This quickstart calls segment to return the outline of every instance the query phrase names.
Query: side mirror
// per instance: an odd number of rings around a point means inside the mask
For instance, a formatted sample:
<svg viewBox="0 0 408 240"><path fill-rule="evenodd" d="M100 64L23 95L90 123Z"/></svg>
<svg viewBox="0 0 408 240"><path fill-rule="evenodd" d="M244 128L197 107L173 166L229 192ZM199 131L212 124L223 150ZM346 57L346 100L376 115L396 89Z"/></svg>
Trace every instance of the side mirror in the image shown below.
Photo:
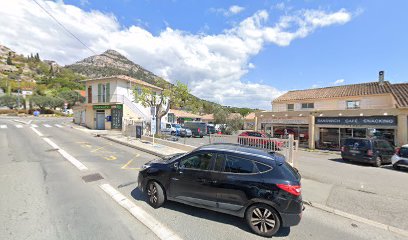
<svg viewBox="0 0 408 240"><path fill-rule="evenodd" d="M175 170L179 170L179 163L177 162L175 162L173 166Z"/></svg>

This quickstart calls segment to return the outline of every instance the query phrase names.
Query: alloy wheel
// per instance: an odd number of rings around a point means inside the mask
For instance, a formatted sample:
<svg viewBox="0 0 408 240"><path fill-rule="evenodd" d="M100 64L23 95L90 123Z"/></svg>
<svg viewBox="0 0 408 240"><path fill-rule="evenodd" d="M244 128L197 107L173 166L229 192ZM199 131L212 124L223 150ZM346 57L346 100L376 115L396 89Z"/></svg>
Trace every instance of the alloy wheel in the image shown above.
<svg viewBox="0 0 408 240"><path fill-rule="evenodd" d="M275 221L274 214L269 210L265 208L258 207L253 210L251 217L251 224L261 232L263 233L267 233L271 231L275 228Z"/></svg>
<svg viewBox="0 0 408 240"><path fill-rule="evenodd" d="M153 204L156 204L158 199L157 190L157 189L154 183L150 183L149 186L148 191L147 193L149 197L149 201Z"/></svg>

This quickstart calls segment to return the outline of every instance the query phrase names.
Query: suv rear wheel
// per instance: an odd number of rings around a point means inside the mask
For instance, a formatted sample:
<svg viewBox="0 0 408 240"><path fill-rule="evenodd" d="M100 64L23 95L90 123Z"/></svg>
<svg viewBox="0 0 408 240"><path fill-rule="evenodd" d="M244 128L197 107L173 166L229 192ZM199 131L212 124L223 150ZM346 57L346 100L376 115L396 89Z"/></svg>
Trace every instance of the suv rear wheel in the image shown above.
<svg viewBox="0 0 408 240"><path fill-rule="evenodd" d="M380 167L382 163L382 161L381 157L377 156L374 163L373 164L374 167Z"/></svg>
<svg viewBox="0 0 408 240"><path fill-rule="evenodd" d="M255 233L261 236L266 237L270 237L276 234L280 227L281 222L278 213L271 207L265 204L255 204L247 209L245 216L246 221L251 230Z"/></svg>
<svg viewBox="0 0 408 240"><path fill-rule="evenodd" d="M150 181L147 187L147 191L148 199L149 204L154 208L158 208L164 204L165 198L164 191L160 184L154 181Z"/></svg>

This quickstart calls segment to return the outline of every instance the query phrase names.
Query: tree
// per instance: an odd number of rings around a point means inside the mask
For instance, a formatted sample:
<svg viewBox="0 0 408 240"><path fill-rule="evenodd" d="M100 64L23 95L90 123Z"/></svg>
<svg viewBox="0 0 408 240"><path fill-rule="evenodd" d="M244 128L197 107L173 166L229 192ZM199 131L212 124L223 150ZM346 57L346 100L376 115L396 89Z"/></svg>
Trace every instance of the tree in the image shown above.
<svg viewBox="0 0 408 240"><path fill-rule="evenodd" d="M11 52L9 52L8 56L6 61L7 65L13 65L11 57Z"/></svg>
<svg viewBox="0 0 408 240"><path fill-rule="evenodd" d="M239 116L234 116L230 118L228 118L226 123L227 125L226 132L227 134L231 134L238 131L239 130L243 128L244 122L243 118Z"/></svg>
<svg viewBox="0 0 408 240"><path fill-rule="evenodd" d="M46 97L50 99L49 100L48 106L53 109L55 110L58 107L62 108L64 104L64 99L57 97Z"/></svg>
<svg viewBox="0 0 408 240"><path fill-rule="evenodd" d="M227 122L228 117L230 113L229 112L229 111L224 108L220 107L219 107L215 109L213 114L214 116L214 122L217 124L226 124Z"/></svg>
<svg viewBox="0 0 408 240"><path fill-rule="evenodd" d="M65 100L68 104L68 108L72 108L77 102L84 102L85 98L82 96L77 92L73 90L62 90L58 95L58 97Z"/></svg>
<svg viewBox="0 0 408 240"><path fill-rule="evenodd" d="M5 106L11 109L15 109L13 108L17 107L17 97L13 95L5 95L0 97L0 106Z"/></svg>
<svg viewBox="0 0 408 240"><path fill-rule="evenodd" d="M167 114L170 108L180 108L186 106L191 100L191 96L188 89L187 85L177 81L177 83L166 88L165 84L160 84L158 80L155 83L164 89L160 91L156 89L144 87L140 89L139 87L134 89L135 101L141 104L145 107L155 108L156 122L156 129L158 134L162 133L161 132L161 118Z"/></svg>
<svg viewBox="0 0 408 240"><path fill-rule="evenodd" d="M40 61L39 53L36 53L35 57L35 61L38 62Z"/></svg>

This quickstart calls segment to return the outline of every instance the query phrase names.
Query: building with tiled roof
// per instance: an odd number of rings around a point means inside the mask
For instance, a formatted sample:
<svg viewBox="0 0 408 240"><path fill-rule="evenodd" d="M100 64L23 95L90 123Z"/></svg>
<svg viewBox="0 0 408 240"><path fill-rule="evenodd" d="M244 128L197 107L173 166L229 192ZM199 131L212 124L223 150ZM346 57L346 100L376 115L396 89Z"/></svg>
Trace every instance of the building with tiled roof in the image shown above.
<svg viewBox="0 0 408 240"><path fill-rule="evenodd" d="M272 101L272 110L255 113L255 128L268 133L277 137L283 137L287 134L294 134L300 145L305 147L338 150L343 140L348 137L372 137L383 138L396 145L408 144L408 83L400 83L394 84L383 80L383 71L378 81L358 84L290 91L280 96Z"/></svg>

